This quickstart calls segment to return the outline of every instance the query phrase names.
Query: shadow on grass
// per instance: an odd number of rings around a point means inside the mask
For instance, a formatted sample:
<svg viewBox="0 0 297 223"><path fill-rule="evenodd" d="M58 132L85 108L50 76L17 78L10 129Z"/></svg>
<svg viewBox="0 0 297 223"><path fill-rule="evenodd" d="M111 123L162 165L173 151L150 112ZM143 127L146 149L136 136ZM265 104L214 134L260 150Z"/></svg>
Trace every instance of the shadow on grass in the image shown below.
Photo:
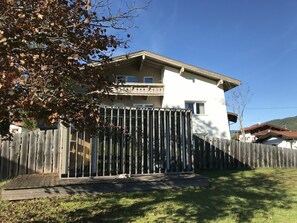
<svg viewBox="0 0 297 223"><path fill-rule="evenodd" d="M237 171L218 171L200 172L201 175L208 176L212 182L212 186L209 188L192 187L184 189L172 189L148 191L113 193L109 193L79 196L72 196L64 198L56 198L26 201L4 203L0 204L0 220L11 222L25 222L29 221L38 222L132 222L136 221L141 222L200 222L204 223L212 221L241 222L262 221L269 220L272 208L282 211L290 210L296 207L296 200L292 194L297 192L297 170L264 169L259 170Z"/></svg>
<svg viewBox="0 0 297 223"><path fill-rule="evenodd" d="M228 218L232 215L232 219L238 222L250 222L257 212L264 218L269 218L268 213L271 208L287 209L291 209L292 201L287 192L286 188L282 188L281 183L278 178L264 173L252 171L215 171L213 172L204 172L201 174L210 177L213 183L211 188L198 188L176 189L155 191L112 194L98 196L97 199L101 200L97 205L76 209L75 211L68 213L73 222L79 222L82 218L88 222L128 222L136 220L141 221L156 221L160 222L169 221L177 221L208 222L212 220ZM280 174L277 169L272 172L272 174ZM81 199L76 202L82 202ZM89 200L86 196L84 199Z"/></svg>

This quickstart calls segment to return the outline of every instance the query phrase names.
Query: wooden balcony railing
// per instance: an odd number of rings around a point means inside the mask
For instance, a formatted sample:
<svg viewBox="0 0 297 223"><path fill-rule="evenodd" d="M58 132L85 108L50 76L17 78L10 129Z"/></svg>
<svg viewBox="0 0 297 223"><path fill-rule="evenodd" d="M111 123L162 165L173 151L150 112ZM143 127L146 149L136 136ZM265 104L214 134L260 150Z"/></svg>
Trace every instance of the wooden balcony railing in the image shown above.
<svg viewBox="0 0 297 223"><path fill-rule="evenodd" d="M137 96L163 96L164 94L164 85L161 83L124 83L122 84L118 84L118 86L113 89L113 91L109 94L114 95L118 95Z"/></svg>

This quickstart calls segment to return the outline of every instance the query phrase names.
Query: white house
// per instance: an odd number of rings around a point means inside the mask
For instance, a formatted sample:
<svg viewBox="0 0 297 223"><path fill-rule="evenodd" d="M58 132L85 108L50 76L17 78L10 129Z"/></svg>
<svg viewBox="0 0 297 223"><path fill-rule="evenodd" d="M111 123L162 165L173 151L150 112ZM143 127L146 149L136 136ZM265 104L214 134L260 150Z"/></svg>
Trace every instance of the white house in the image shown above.
<svg viewBox="0 0 297 223"><path fill-rule="evenodd" d="M10 125L9 128L9 132L12 133L22 133L22 131L23 129L21 124L19 123L14 123Z"/></svg>
<svg viewBox="0 0 297 223"><path fill-rule="evenodd" d="M193 117L192 127L194 133L224 138L230 138L229 128L226 107L224 92L225 92L239 85L240 81L223 75L156 54L148 51L140 51L131 54L113 58L112 66L110 67L111 77L114 81L118 83L118 88L113 89L111 100L103 102L105 105L164 108L180 108L193 110Z"/></svg>
<svg viewBox="0 0 297 223"><path fill-rule="evenodd" d="M285 131L287 132L271 132L266 135L264 136L266 137L260 137L257 141L267 145L272 145L285 148L297 149L297 135L295 130L294 133L289 131Z"/></svg>

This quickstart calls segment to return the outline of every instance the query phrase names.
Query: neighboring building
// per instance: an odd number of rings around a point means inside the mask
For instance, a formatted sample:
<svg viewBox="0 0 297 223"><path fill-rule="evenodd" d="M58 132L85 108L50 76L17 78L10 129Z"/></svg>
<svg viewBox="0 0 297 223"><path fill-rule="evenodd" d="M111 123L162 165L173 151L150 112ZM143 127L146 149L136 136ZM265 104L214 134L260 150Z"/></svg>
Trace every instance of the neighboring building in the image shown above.
<svg viewBox="0 0 297 223"><path fill-rule="evenodd" d="M13 122L9 127L9 132L12 133L22 133L23 127L23 123L21 122Z"/></svg>
<svg viewBox="0 0 297 223"><path fill-rule="evenodd" d="M230 138L228 120L224 93L240 84L238 80L210 71L146 51L140 51L126 55L113 58L113 65L110 69L114 81L118 83L118 87L111 92L112 98L110 101L104 101L105 105L120 106L158 108L173 108L190 109L193 113L193 120L192 125L194 133L219 137L224 138Z"/></svg>
<svg viewBox="0 0 297 223"><path fill-rule="evenodd" d="M244 128L245 134L245 141L248 142L256 142L257 140L257 136L259 136L259 134L265 134L265 131L271 130L280 131L284 131L288 130L277 126L265 123L263 124L257 123L259 124L253 125L249 127ZM239 136L239 141L243 141L243 137L240 132L238 132Z"/></svg>
<svg viewBox="0 0 297 223"><path fill-rule="evenodd" d="M255 142L264 144L277 146L280 147L297 149L297 131L292 131L284 128L269 124L258 124L245 128L245 133L246 142ZM240 135L238 140L242 141L243 137Z"/></svg>
<svg viewBox="0 0 297 223"><path fill-rule="evenodd" d="M9 132L12 133L22 133L23 131L38 130L39 130L57 129L58 125L57 124L53 125L49 125L45 123L44 124L44 120L40 119L36 121L36 126L32 126L32 128L29 127L27 122L27 126L23 121L13 122L9 127Z"/></svg>

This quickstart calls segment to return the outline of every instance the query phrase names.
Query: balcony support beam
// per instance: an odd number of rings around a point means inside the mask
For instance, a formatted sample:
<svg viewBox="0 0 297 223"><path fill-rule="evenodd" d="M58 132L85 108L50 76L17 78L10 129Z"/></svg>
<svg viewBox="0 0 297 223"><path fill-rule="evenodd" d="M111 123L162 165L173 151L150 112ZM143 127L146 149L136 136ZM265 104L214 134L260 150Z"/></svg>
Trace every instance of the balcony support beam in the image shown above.
<svg viewBox="0 0 297 223"><path fill-rule="evenodd" d="M182 74L185 70L184 66L183 68L182 66L179 71L179 74L182 75Z"/></svg>
<svg viewBox="0 0 297 223"><path fill-rule="evenodd" d="M163 96L164 94L164 85L161 83L125 83L115 88L114 87L110 93L108 94L113 95L140 96Z"/></svg>
<svg viewBox="0 0 297 223"><path fill-rule="evenodd" d="M143 66L145 58L145 55L142 55L141 61L140 64L139 71L142 71Z"/></svg>
<svg viewBox="0 0 297 223"><path fill-rule="evenodd" d="M218 86L223 85L224 82L221 78L217 83L217 87L220 87Z"/></svg>

